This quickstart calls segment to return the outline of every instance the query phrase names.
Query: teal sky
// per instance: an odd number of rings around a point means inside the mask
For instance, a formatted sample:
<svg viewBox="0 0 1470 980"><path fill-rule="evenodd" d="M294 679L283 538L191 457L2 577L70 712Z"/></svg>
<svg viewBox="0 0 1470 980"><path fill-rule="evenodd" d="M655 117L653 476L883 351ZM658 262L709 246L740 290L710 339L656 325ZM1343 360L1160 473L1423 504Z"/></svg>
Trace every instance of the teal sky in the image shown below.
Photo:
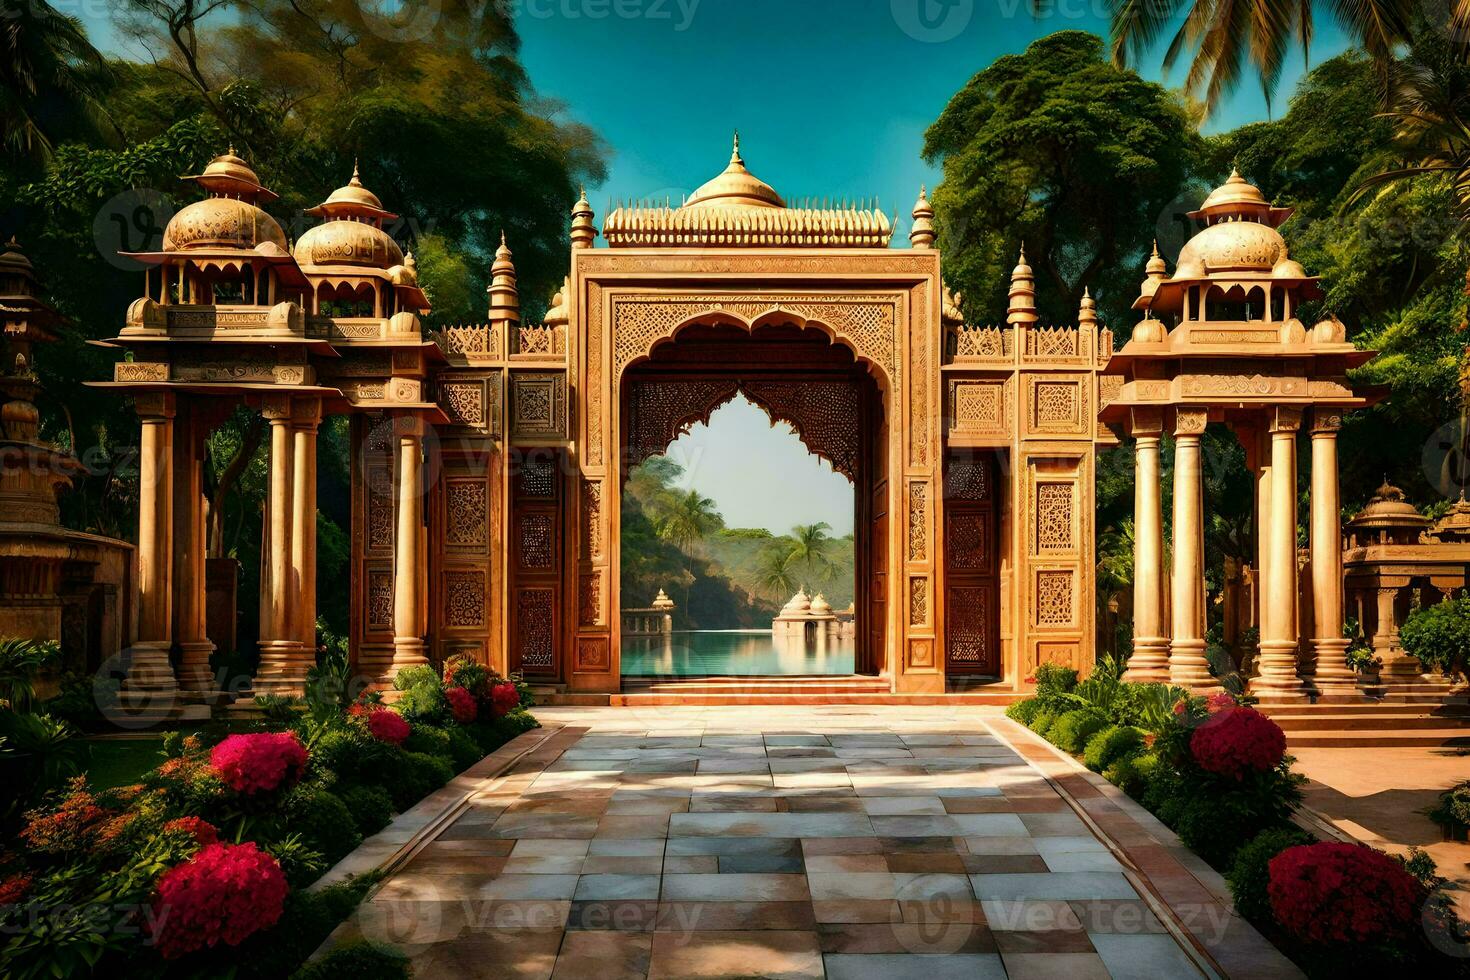
<svg viewBox="0 0 1470 980"><path fill-rule="evenodd" d="M609 178L588 194L600 215L612 199L674 197L691 191L725 166L732 129L741 132L743 154L751 170L787 197L877 198L886 211L900 213L900 237L920 183L935 184L939 173L920 158L923 132L964 82L995 59L1055 30L1080 29L1106 34L1108 4L1102 0L1050 0L1046 16L1032 16L1025 0L499 0L512 5L523 42L522 59L539 94L558 103L561 116L591 125L609 145ZM715 500L731 525L785 529L824 519L842 534L852 529L852 495L848 483L803 449L784 425L775 430L754 406L731 404L679 441L676 454L690 470L690 484ZM1205 127L1212 132L1269 117L1265 97L1248 79ZM100 45L115 50L107 4L97 0L56 0L58 7L81 16ZM1313 62L1339 54L1346 42L1319 5ZM1304 70L1299 54L1289 61L1275 102L1278 113ZM1157 54L1136 66L1148 78L1164 81ZM389 9L399 0L362 0Z"/></svg>

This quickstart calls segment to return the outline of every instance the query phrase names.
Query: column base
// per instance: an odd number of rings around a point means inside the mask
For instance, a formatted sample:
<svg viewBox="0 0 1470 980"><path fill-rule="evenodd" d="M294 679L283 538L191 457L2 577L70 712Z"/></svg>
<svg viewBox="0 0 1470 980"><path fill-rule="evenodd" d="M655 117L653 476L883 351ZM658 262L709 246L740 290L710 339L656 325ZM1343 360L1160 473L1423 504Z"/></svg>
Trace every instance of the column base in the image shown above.
<svg viewBox="0 0 1470 980"><path fill-rule="evenodd" d="M1204 655L1206 645L1203 639L1186 639L1171 641L1169 661L1169 682L1198 692L1220 689L1219 681L1210 672L1208 662Z"/></svg>
<svg viewBox="0 0 1470 980"><path fill-rule="evenodd" d="M212 694L217 691L218 686L210 665L210 660L217 647L207 639L196 641L180 641L181 659L178 680L180 688L188 692Z"/></svg>
<svg viewBox="0 0 1470 980"><path fill-rule="evenodd" d="M1249 683L1249 691L1263 702L1270 703L1305 700L1307 696L1306 685L1297 673L1297 643L1289 641L1273 641L1263 640L1260 645L1259 672Z"/></svg>
<svg viewBox="0 0 1470 980"><path fill-rule="evenodd" d="M1312 645L1315 656L1315 671L1308 680L1323 696L1358 693L1360 680L1358 674L1345 664L1345 654L1350 642L1347 638L1313 638Z"/></svg>
<svg viewBox="0 0 1470 980"><path fill-rule="evenodd" d="M1128 661L1128 665L1122 679L1133 683L1168 682L1170 672L1170 661L1169 642L1166 638L1156 637L1134 638L1133 652Z"/></svg>
<svg viewBox="0 0 1470 980"><path fill-rule="evenodd" d="M395 637L393 643L393 655L386 674L386 680L390 681L403 669L428 663L427 645L422 637Z"/></svg>
<svg viewBox="0 0 1470 980"><path fill-rule="evenodd" d="M307 671L315 664L314 655L298 640L261 640L260 645L260 661L254 684L257 694L298 697L304 695Z"/></svg>
<svg viewBox="0 0 1470 980"><path fill-rule="evenodd" d="M135 644L126 651L128 668L116 694L115 710L109 713L110 720L123 727L146 726L168 720L178 709L180 698L179 688L170 664L169 656L171 644L166 641L144 641Z"/></svg>

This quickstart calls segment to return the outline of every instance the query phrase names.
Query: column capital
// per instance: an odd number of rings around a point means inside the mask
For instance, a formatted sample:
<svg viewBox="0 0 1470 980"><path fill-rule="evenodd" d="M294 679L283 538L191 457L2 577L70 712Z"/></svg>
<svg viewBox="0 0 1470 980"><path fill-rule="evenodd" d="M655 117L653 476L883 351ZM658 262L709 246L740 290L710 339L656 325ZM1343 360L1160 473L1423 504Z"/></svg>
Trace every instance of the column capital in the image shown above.
<svg viewBox="0 0 1470 980"><path fill-rule="evenodd" d="M393 432L395 437L401 438L405 437L423 439L426 434L427 426L424 419L420 416L415 414L398 414L393 416Z"/></svg>
<svg viewBox="0 0 1470 980"><path fill-rule="evenodd" d="M1179 436L1197 436L1203 434L1207 426L1209 414L1208 409L1201 407L1179 407L1174 410L1174 435Z"/></svg>
<svg viewBox="0 0 1470 980"><path fill-rule="evenodd" d="M1300 408L1290 407L1276 407L1267 412L1267 428L1273 434L1299 431L1303 420L1303 412Z"/></svg>
<svg viewBox="0 0 1470 980"><path fill-rule="evenodd" d="M322 418L322 402L320 398L312 397L296 397L291 399L291 415L293 422L299 426L315 428L320 422Z"/></svg>
<svg viewBox="0 0 1470 980"><path fill-rule="evenodd" d="M1140 407L1131 409L1128 418L1128 434L1134 438L1161 437L1163 430L1163 408L1151 407Z"/></svg>
<svg viewBox="0 0 1470 980"><path fill-rule="evenodd" d="M1312 409L1311 430L1313 436L1331 437L1336 435L1342 427L1342 413L1340 409L1333 407L1320 407Z"/></svg>
<svg viewBox="0 0 1470 980"><path fill-rule="evenodd" d="M261 408L261 416L270 422L289 422L293 417L291 396L287 394L269 394L262 399Z"/></svg>
<svg viewBox="0 0 1470 980"><path fill-rule="evenodd" d="M175 417L177 408L176 396L171 392L161 391L138 393L134 398L134 405L137 413L141 418L150 419L171 419Z"/></svg>

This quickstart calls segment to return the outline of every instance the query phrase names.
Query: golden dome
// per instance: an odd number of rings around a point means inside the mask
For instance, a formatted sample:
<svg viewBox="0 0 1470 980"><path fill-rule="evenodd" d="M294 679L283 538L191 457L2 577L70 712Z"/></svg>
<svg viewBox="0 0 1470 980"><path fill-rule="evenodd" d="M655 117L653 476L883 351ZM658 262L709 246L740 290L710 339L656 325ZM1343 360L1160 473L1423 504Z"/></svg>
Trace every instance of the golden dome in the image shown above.
<svg viewBox="0 0 1470 980"><path fill-rule="evenodd" d="M329 217L349 215L363 215L389 221L398 216L385 210L378 196L363 185L356 162L352 174L347 184L336 189L320 204L305 213Z"/></svg>
<svg viewBox="0 0 1470 980"><path fill-rule="evenodd" d="M285 234L274 218L254 204L244 200L224 197L211 197L191 204L178 211L169 221L164 231L162 246L164 251L216 248L253 249L269 241L284 250L287 244Z"/></svg>
<svg viewBox="0 0 1470 980"><path fill-rule="evenodd" d="M786 204L773 188L750 173L746 168L739 151L739 137L736 133L731 158L727 168L719 175L698 188L684 203L683 208L718 207L786 208Z"/></svg>
<svg viewBox="0 0 1470 980"><path fill-rule="evenodd" d="M1270 272L1286 255L1286 245L1279 232L1267 225L1252 221L1225 221L1208 226L1195 235L1180 251L1174 279L1200 278L1203 274L1238 271Z"/></svg>
<svg viewBox="0 0 1470 980"><path fill-rule="evenodd" d="M1161 277L1165 275L1167 271L1167 263L1159 253L1157 240L1155 240L1152 247L1152 253L1146 265L1146 274L1150 277Z"/></svg>
<svg viewBox="0 0 1470 980"><path fill-rule="evenodd" d="M1441 518L1434 524L1433 533L1440 541L1461 542L1470 541L1470 505L1462 491L1461 496Z"/></svg>
<svg viewBox="0 0 1470 980"><path fill-rule="evenodd" d="M295 242L294 255L300 266L355 265L387 270L404 263L403 252L395 240L385 231L374 224L362 221L340 219L327 221L308 230Z"/></svg>
<svg viewBox="0 0 1470 980"><path fill-rule="evenodd" d="M1206 215L1221 211L1234 211L1269 208L1269 204L1260 190L1240 176L1237 170L1233 170L1225 183L1211 192L1199 208L1199 213Z"/></svg>
<svg viewBox="0 0 1470 980"><path fill-rule="evenodd" d="M33 271L33 266L30 260L23 253L17 240L13 235L0 252L0 270L29 273Z"/></svg>
<svg viewBox="0 0 1470 980"><path fill-rule="evenodd" d="M252 200L271 201L278 196L262 185L256 172L231 147L228 152L213 158L201 174L188 176L183 179L195 181L212 193L247 197Z"/></svg>
<svg viewBox="0 0 1470 980"><path fill-rule="evenodd" d="M1380 529L1384 528L1421 529L1430 526L1430 521L1408 502L1403 491L1385 480L1366 506L1348 522L1348 527L1356 529Z"/></svg>
<svg viewBox="0 0 1470 980"><path fill-rule="evenodd" d="M1273 278L1290 279L1304 279L1308 277L1303 267L1297 262L1289 257L1288 251L1283 247L1281 257L1272 268L1272 274Z"/></svg>

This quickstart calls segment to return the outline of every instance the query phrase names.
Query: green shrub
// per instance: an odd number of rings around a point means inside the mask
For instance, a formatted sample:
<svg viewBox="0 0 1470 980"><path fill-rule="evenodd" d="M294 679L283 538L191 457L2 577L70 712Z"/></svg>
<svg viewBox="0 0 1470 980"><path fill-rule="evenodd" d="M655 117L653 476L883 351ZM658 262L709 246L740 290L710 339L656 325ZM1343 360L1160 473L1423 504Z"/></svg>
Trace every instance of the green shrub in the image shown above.
<svg viewBox="0 0 1470 980"><path fill-rule="evenodd" d="M411 735L402 744L403 751L422 753L449 760L451 755L449 734L445 729L424 723L412 725Z"/></svg>
<svg viewBox="0 0 1470 980"><path fill-rule="evenodd" d="M1143 733L1136 728L1113 725L1102 729L1092 736L1087 742L1083 753L1085 766L1097 772L1102 772L1110 765L1119 759L1140 751L1143 746Z"/></svg>
<svg viewBox="0 0 1470 980"><path fill-rule="evenodd" d="M1159 775L1150 779L1144 802L1162 821L1176 832L1183 843L1217 868L1226 868L1240 847L1266 829L1286 825L1300 802L1302 778L1291 773L1284 761L1280 767L1265 773L1252 773L1239 780L1207 773L1191 767L1182 772Z"/></svg>
<svg viewBox="0 0 1470 980"><path fill-rule="evenodd" d="M406 752L397 752L388 770L383 773L383 782L392 796L395 809L401 812L408 809L430 793L446 784L454 775L448 762L429 754Z"/></svg>
<svg viewBox="0 0 1470 980"><path fill-rule="evenodd" d="M343 920L352 913L381 875L375 874L354 877L314 892L293 889L286 897L283 914L275 926L252 935L236 948L222 945L208 955L219 968L200 970L199 975L226 975L227 971L237 971L238 980L277 980L291 975Z"/></svg>
<svg viewBox="0 0 1470 980"><path fill-rule="evenodd" d="M353 977L362 980L408 980L412 975L407 955L393 946L362 940L356 940L334 946L320 958L305 965L292 976L291 980L338 980L343 977Z"/></svg>
<svg viewBox="0 0 1470 980"><path fill-rule="evenodd" d="M1441 793L1435 805L1423 811L1431 820L1445 828L1453 830L1470 826L1470 780L1459 784Z"/></svg>
<svg viewBox="0 0 1470 980"><path fill-rule="evenodd" d="M1252 923L1267 924L1273 920L1267 889L1269 882L1268 864L1272 858L1290 847L1310 843L1315 839L1300 828L1288 826L1264 830L1238 849L1226 877L1237 911Z"/></svg>
<svg viewBox="0 0 1470 980"><path fill-rule="evenodd" d="M1470 652L1470 595L1463 594L1435 605L1422 608L1410 615L1402 625L1399 635L1404 651L1418 659L1426 672L1436 671L1449 675L1465 673Z"/></svg>
<svg viewBox="0 0 1470 980"><path fill-rule="evenodd" d="M363 837L371 836L390 824L394 815L393 801L388 792L378 786L349 786L338 793L352 815L358 831Z"/></svg>
<svg viewBox="0 0 1470 980"><path fill-rule="evenodd" d="M1080 751L1092 735L1108 724L1107 716L1097 709L1085 708L1065 713L1051 726L1046 736L1054 745L1066 752L1075 753Z"/></svg>
<svg viewBox="0 0 1470 980"><path fill-rule="evenodd" d="M1131 797L1139 797L1143 794L1151 767L1157 764L1157 757L1147 753L1125 755L1117 759L1103 770L1103 776Z"/></svg>
<svg viewBox="0 0 1470 980"><path fill-rule="evenodd" d="M477 763L486 753L482 752L476 740L461 726L456 726L447 730L448 738L449 762L456 773L462 772Z"/></svg>
<svg viewBox="0 0 1470 980"><path fill-rule="evenodd" d="M1076 687L1078 679L1078 670L1054 663L1042 663L1035 669L1034 677L1038 693L1069 693Z"/></svg>
<svg viewBox="0 0 1470 980"><path fill-rule="evenodd" d="M1034 733L1045 738L1059 716L1054 710L1044 708L1033 717L1030 727Z"/></svg>
<svg viewBox="0 0 1470 980"><path fill-rule="evenodd" d="M418 684L403 691L399 698L394 704L394 708L407 720L416 726L420 724L438 725L449 721L450 713L442 685L435 682Z"/></svg>
<svg viewBox="0 0 1470 980"><path fill-rule="evenodd" d="M402 691L407 691L415 687L426 685L442 687L442 681L439 674L431 665L423 664L400 669L394 677L393 685L395 690Z"/></svg>
<svg viewBox="0 0 1470 980"><path fill-rule="evenodd" d="M308 775L318 778L330 774L335 774L337 787L352 785L375 785L379 783L382 771L397 751L394 747L373 737L363 724L355 722L330 729L322 734L312 746L309 756Z"/></svg>
<svg viewBox="0 0 1470 980"><path fill-rule="evenodd" d="M491 718L483 719L469 726L464 726L464 730L475 740L482 757L489 754L516 737L539 726L539 724L531 714L523 710L514 710L499 718Z"/></svg>
<svg viewBox="0 0 1470 980"><path fill-rule="evenodd" d="M300 834L303 845L321 853L328 868L356 848L362 840L352 813L344 801L336 794L315 786L303 785L291 790L282 801L279 823L281 836L290 833Z"/></svg>
<svg viewBox="0 0 1470 980"><path fill-rule="evenodd" d="M1013 702L1004 710L1007 717L1023 725L1028 725L1043 708L1042 702L1035 697Z"/></svg>

